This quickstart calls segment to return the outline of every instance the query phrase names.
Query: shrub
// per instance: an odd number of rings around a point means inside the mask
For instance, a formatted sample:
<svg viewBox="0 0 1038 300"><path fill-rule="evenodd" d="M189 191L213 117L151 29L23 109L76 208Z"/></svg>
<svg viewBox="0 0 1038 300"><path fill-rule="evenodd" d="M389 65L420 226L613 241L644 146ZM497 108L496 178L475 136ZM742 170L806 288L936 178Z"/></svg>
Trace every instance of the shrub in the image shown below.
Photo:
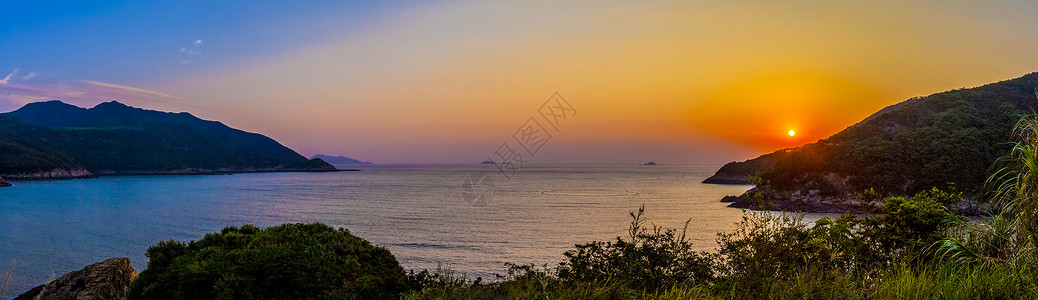
<svg viewBox="0 0 1038 300"><path fill-rule="evenodd" d="M563 282L591 284L618 283L631 288L652 291L666 289L676 285L691 285L707 283L712 277L717 255L693 251L691 242L686 239L687 221L683 231L662 228L654 225L651 229L646 228L642 218L644 206L637 213L631 212L632 220L626 240L618 236L615 241L609 242L598 241L576 245L576 249L565 252L568 261L561 263L558 269L558 276Z"/></svg>
<svg viewBox="0 0 1038 300"><path fill-rule="evenodd" d="M221 232L206 235L203 239L186 243L171 240L161 242L147 250L148 267L131 286L127 296L131 299L397 299L404 289L405 277L402 267L387 249L375 246L343 229L336 229L320 223L307 224L287 224L261 229L251 225L224 228Z"/></svg>
<svg viewBox="0 0 1038 300"><path fill-rule="evenodd" d="M961 193L950 193L935 188L920 192L910 198L900 197L888 197L884 205L884 216L867 219L865 228L862 233L864 239L876 248L874 253L884 253L891 256L905 257L911 259L913 255L924 254L920 252L942 239L946 229L961 218L951 212L947 206L953 203L961 202L962 197Z"/></svg>
<svg viewBox="0 0 1038 300"><path fill-rule="evenodd" d="M835 223L827 218L820 219L814 228L809 227L800 216L776 216L766 212L760 213L746 213L734 231L720 234L718 239L719 251L723 258L721 266L722 280L714 287L720 290L730 290L734 292L751 292L765 293L776 282L789 280L808 266L822 267L833 269L841 264L840 250L843 246L844 231L849 231L851 225L843 217Z"/></svg>

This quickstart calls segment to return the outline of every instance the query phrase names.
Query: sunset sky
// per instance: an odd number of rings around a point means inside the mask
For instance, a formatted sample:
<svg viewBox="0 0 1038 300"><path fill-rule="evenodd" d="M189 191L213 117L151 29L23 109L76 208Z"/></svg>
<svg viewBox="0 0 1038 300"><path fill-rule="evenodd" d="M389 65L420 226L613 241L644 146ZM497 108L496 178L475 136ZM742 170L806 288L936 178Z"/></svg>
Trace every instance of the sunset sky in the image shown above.
<svg viewBox="0 0 1038 300"><path fill-rule="evenodd" d="M346 156L379 163L480 162L504 142L556 91L576 109L532 161L537 162L681 163L718 164L823 139L888 105L913 97L1013 78L1038 70L1038 1L871 1L558 1L507 2L489 1L308 1L304 4L276 1L107 1L100 3L45 1L4 2L0 17L0 113L34 101L58 99L86 108L111 99L142 108L190 113L244 130L262 133L307 156L319 153Z"/></svg>

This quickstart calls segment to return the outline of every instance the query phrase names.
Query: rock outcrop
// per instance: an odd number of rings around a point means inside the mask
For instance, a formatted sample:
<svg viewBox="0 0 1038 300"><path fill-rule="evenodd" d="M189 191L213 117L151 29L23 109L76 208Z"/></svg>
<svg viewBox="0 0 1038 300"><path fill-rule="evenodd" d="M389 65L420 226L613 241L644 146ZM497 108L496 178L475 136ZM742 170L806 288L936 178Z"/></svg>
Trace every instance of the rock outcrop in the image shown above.
<svg viewBox="0 0 1038 300"><path fill-rule="evenodd" d="M39 286L19 296L14 300L26 300L30 299L53 300L75 299L80 300L125 299L126 292L129 285L137 276L137 272L132 266L128 258L111 258L104 261L90 265L78 271L71 272L47 284Z"/></svg>
<svg viewBox="0 0 1038 300"><path fill-rule="evenodd" d="M71 169L63 169L57 168L49 171L43 171L31 173L7 174L3 176L16 180L54 180L73 179L92 178L96 178L97 176L88 171L81 168Z"/></svg>
<svg viewBox="0 0 1038 300"><path fill-rule="evenodd" d="M0 187L8 187L13 185L5 181L1 176L0 179Z"/></svg>

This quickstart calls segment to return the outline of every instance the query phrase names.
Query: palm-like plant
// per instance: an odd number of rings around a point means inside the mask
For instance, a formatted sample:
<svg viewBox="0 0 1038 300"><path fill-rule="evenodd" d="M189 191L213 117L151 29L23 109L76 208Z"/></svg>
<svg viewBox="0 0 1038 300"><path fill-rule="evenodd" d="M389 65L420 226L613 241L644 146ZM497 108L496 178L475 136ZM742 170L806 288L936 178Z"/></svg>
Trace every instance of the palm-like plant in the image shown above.
<svg viewBox="0 0 1038 300"><path fill-rule="evenodd" d="M1038 114L1031 114L1022 118L1014 128L1014 136L1018 139L1009 154L1001 160L1007 164L991 177L1000 182L997 186L995 200L1003 215L1007 215L1017 228L1018 234L1023 235L1027 242L1033 245L1038 242Z"/></svg>
<svg viewBox="0 0 1038 300"><path fill-rule="evenodd" d="M992 208L997 214L979 222L967 220L952 228L947 237L936 245L939 252L953 263L980 263L1001 262L1019 265L1034 257L1034 245L1038 245L1038 114L1031 114L1023 117L1014 127L1013 134L1016 140L1009 154L999 160L1002 167L989 177L987 183L995 192L992 201Z"/></svg>
<svg viewBox="0 0 1038 300"><path fill-rule="evenodd" d="M984 265L994 263L1013 263L1020 257L1024 248L1018 239L1017 228L1012 221L1008 220L1001 215L997 215L986 218L982 221L972 221L966 220L957 224L949 229L947 236L936 244L937 250L945 259L954 264L977 264Z"/></svg>

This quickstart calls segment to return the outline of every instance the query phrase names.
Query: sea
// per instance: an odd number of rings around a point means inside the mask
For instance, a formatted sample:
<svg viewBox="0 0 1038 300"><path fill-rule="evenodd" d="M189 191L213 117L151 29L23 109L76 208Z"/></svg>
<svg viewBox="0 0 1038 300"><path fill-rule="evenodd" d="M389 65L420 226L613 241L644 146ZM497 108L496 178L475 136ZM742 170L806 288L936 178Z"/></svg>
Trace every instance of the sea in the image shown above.
<svg viewBox="0 0 1038 300"><path fill-rule="evenodd" d="M360 171L319 173L261 173L222 175L160 176L121 176L79 180L14 182L14 187L0 188L0 275L10 276L2 298L7 299L64 274L111 257L128 257L139 272L147 267L146 249L162 240L192 241L228 226L321 222L348 229L351 233L390 250L406 270L443 270L472 279L492 280L507 271L506 263L555 267L576 244L609 240L625 235L633 212L644 206L646 221L659 226L681 229L688 221L687 235L700 250L714 250L718 233L733 229L745 212L718 201L725 195L739 195L751 187L746 185L717 185L700 183L718 169L717 165L654 165L626 164L501 166L472 164L391 165L339 166Z"/></svg>

